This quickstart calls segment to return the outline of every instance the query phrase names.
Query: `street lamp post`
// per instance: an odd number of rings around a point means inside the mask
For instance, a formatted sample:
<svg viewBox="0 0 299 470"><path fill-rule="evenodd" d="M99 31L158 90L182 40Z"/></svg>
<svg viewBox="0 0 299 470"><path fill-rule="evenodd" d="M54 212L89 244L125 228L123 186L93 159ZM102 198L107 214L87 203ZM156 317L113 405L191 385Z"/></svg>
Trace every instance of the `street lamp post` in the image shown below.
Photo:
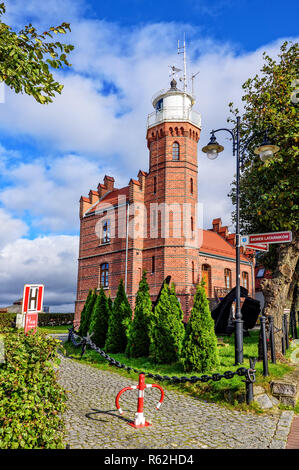
<svg viewBox="0 0 299 470"><path fill-rule="evenodd" d="M224 147L218 144L215 135L216 132L225 131L231 134L233 146L233 156L236 156L236 308L234 324L235 322L235 364L243 364L243 323L240 304L240 220L240 165L243 161L244 154L250 142L261 133L251 135L244 143L242 149L242 154L241 156L240 143L240 118L238 115L237 119L236 126L233 130L225 128L221 128L216 130L212 130L210 142L206 146L202 148L202 151L207 154L208 158L213 160L217 158L218 154L224 150ZM268 141L267 133L265 133L262 145L254 150L255 153L259 155L262 161L265 161L273 156L280 148L272 144Z"/></svg>

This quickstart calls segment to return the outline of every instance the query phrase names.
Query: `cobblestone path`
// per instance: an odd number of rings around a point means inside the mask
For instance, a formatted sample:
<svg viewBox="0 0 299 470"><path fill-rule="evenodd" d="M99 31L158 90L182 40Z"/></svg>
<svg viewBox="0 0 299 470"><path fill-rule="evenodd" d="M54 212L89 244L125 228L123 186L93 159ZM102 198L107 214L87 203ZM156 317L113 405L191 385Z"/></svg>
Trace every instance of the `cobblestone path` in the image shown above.
<svg viewBox="0 0 299 470"><path fill-rule="evenodd" d="M152 426L136 429L127 424L128 420L133 420L137 409L137 390L126 391L120 398L120 405L125 414L120 416L115 406L115 398L118 392L126 386L138 384L135 381L112 372L102 371L87 365L78 363L68 358L62 357L58 372L59 382L68 393L68 408L64 415L67 430L66 443L73 449L248 449L285 448L293 416L293 411L284 411L280 414L269 414L257 415L228 410L215 404L208 403L171 391L165 391L165 398L159 411L155 410L161 393L156 389L145 389L144 414L147 421L152 420Z"/></svg>

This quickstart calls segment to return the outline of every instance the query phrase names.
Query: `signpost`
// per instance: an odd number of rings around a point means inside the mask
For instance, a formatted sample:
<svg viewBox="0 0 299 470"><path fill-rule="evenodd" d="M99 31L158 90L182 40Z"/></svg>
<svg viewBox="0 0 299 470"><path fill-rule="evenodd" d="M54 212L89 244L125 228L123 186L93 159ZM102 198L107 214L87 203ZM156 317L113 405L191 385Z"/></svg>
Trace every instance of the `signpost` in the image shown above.
<svg viewBox="0 0 299 470"><path fill-rule="evenodd" d="M260 244L286 243L292 241L292 232L290 231L283 231L281 232L277 232L258 234L253 234L241 236L241 245Z"/></svg>
<svg viewBox="0 0 299 470"><path fill-rule="evenodd" d="M24 328L25 333L32 329L36 332L38 321L38 313L42 312L43 307L43 303L44 285L38 284L26 284L24 287L22 307L22 313L17 320L17 327Z"/></svg>
<svg viewBox="0 0 299 470"><path fill-rule="evenodd" d="M258 251L269 251L269 245L267 244L248 244L244 245L245 248L254 249Z"/></svg>

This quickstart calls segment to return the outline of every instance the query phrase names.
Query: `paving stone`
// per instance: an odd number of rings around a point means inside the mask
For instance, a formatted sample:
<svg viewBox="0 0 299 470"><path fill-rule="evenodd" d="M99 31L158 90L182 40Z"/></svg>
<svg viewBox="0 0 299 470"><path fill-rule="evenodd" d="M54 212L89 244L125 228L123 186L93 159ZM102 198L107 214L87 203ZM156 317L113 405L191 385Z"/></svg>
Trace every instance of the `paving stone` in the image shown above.
<svg viewBox="0 0 299 470"><path fill-rule="evenodd" d="M165 398L159 411L155 409L161 393L155 389L145 389L144 414L147 421L151 420L153 426L137 429L127 425L127 420L133 420L137 409L137 390L130 390L121 395L120 406L126 412L121 417L115 406L115 397L122 388L131 385L136 385L136 381L109 371L103 371L61 356L61 362L57 373L60 384L68 391L67 409L63 416L66 426L66 434L65 443L70 445L72 449L116 449L164 449L190 449L211 448L215 449L284 448L286 444L287 433L291 423L291 417L287 412L271 414L258 415L231 410L172 391L165 391Z"/></svg>

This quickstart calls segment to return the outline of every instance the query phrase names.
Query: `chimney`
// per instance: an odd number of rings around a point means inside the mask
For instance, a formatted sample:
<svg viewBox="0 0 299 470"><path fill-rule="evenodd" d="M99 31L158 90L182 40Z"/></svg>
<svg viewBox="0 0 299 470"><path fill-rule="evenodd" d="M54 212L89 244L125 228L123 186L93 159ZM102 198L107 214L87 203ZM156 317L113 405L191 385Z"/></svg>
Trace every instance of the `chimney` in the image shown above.
<svg viewBox="0 0 299 470"><path fill-rule="evenodd" d="M228 227L226 226L221 227L218 232L218 233L222 238L227 239L228 233Z"/></svg>
<svg viewBox="0 0 299 470"><path fill-rule="evenodd" d="M98 192L99 198L102 198L107 191L107 189L105 185L100 183L97 188Z"/></svg>
<svg viewBox="0 0 299 470"><path fill-rule="evenodd" d="M91 204L92 204L96 203L99 199L99 195L97 191L91 190L89 192L89 200Z"/></svg>
<svg viewBox="0 0 299 470"><path fill-rule="evenodd" d="M217 232L217 234L220 230L222 223L222 222L221 218L216 218L218 219L213 219L212 223L213 227L212 231Z"/></svg>
<svg viewBox="0 0 299 470"><path fill-rule="evenodd" d="M141 186L141 189L144 190L145 186L145 179L147 175L147 173L141 170L138 173L138 180Z"/></svg>
<svg viewBox="0 0 299 470"><path fill-rule="evenodd" d="M107 189L108 191L112 191L114 188L114 181L115 181L113 177L106 175L105 174L104 181L104 185Z"/></svg>

